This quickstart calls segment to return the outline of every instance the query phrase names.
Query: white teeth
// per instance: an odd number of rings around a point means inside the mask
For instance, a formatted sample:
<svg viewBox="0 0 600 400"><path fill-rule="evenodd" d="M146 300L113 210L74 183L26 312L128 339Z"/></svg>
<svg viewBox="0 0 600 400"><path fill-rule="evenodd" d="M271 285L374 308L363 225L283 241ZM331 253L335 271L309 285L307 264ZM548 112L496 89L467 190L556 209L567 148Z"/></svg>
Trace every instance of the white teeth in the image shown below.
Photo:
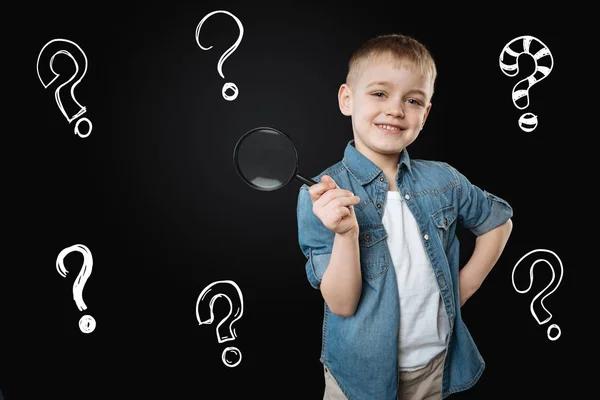
<svg viewBox="0 0 600 400"><path fill-rule="evenodd" d="M387 125L376 125L384 129L394 131L399 131L400 129L396 127Z"/></svg>

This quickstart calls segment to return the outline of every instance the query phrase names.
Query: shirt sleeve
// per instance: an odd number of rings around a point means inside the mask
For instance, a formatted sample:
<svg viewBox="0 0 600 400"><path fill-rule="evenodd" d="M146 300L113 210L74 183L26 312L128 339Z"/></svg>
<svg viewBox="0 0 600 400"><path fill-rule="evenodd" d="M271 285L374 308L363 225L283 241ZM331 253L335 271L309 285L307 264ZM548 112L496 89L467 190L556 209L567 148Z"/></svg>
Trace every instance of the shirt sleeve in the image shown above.
<svg viewBox="0 0 600 400"><path fill-rule="evenodd" d="M472 184L466 177L453 168L459 179L459 191L458 198L459 204L458 217L462 226L470 230L477 236L482 235L507 222L513 215L513 210L507 201L487 191L481 189L477 186Z"/></svg>
<svg viewBox="0 0 600 400"><path fill-rule="evenodd" d="M300 248L307 260L305 267L306 272L309 282L313 288L319 289L322 277L329 263L334 239L335 233L326 228L318 217L314 213L312 209L313 204L309 194L307 185L303 185L299 191L297 207L298 237Z"/></svg>

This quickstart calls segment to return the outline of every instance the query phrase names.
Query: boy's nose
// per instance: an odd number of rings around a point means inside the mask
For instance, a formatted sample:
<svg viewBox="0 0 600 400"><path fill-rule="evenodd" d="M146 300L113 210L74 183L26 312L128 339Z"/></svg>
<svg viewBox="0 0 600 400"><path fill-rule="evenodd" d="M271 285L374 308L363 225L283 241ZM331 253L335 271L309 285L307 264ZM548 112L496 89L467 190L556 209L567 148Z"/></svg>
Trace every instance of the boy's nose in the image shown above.
<svg viewBox="0 0 600 400"><path fill-rule="evenodd" d="M394 105L390 105L389 109L387 110L386 115L387 115L395 117L404 118L404 112L402 107L399 103Z"/></svg>

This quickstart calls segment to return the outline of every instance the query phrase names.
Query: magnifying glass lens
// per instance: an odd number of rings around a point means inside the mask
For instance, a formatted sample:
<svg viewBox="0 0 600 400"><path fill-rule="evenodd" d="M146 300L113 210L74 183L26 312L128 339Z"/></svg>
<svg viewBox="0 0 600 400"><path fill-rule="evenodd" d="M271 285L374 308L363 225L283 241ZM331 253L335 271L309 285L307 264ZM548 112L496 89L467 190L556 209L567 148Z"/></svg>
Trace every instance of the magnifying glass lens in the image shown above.
<svg viewBox="0 0 600 400"><path fill-rule="evenodd" d="M264 190L274 190L283 186L293 179L296 173L298 160L295 148L290 139L282 133L270 128L258 128L247 133L237 145L235 155L238 171L244 180L249 184Z"/></svg>

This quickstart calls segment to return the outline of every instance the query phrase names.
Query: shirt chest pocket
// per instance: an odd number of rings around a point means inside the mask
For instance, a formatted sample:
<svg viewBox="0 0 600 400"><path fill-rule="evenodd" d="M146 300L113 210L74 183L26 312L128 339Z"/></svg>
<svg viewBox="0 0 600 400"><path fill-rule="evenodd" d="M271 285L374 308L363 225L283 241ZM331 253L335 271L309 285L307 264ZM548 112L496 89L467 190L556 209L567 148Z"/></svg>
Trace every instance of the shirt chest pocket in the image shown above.
<svg viewBox="0 0 600 400"><path fill-rule="evenodd" d="M360 225L359 247L362 277L366 280L373 280L383 275L389 269L387 241L387 233L384 228L383 224Z"/></svg>
<svg viewBox="0 0 600 400"><path fill-rule="evenodd" d="M431 214L432 221L437 228L437 232L442 244L446 247L448 244L449 239L455 230L455 226L453 225L457 218L456 211L454 205L450 205L442 208L435 212Z"/></svg>

